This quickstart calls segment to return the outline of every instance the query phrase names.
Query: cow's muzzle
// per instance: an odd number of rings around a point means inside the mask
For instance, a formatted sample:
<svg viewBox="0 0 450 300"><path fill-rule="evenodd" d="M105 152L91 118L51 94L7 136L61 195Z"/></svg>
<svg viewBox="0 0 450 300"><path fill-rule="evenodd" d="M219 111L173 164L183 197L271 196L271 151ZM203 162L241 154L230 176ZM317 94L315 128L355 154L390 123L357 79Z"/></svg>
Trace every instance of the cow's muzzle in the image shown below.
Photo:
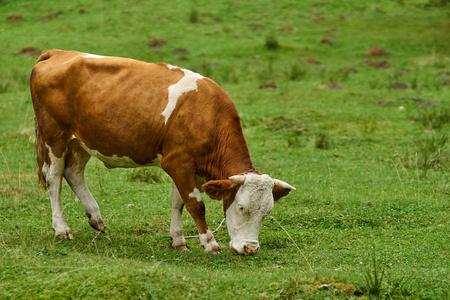
<svg viewBox="0 0 450 300"><path fill-rule="evenodd" d="M255 242L245 242L239 245L240 246L235 245L234 246L232 242L230 242L230 246L231 250L241 255L256 255L259 249L259 244L256 240Z"/></svg>

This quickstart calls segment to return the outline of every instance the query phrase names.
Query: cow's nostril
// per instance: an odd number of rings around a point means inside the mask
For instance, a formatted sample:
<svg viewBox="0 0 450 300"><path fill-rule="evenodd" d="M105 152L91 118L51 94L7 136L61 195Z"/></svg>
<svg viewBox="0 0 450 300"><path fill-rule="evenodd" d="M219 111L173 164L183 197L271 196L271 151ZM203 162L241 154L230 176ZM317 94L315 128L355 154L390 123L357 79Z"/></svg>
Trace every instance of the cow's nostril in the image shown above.
<svg viewBox="0 0 450 300"><path fill-rule="evenodd" d="M258 252L259 248L260 247L256 247L244 245L244 250L246 254L256 254Z"/></svg>

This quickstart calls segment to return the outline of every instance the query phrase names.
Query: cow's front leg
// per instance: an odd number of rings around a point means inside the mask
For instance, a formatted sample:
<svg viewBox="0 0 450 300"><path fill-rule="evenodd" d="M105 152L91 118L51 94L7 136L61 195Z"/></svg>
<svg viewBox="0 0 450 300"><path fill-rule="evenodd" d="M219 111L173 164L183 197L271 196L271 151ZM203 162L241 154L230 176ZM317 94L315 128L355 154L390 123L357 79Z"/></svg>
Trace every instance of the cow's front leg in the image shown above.
<svg viewBox="0 0 450 300"><path fill-rule="evenodd" d="M205 218L205 207L201 193L199 189L196 186L187 196L183 198L185 204L188 211L194 219L199 233L199 237L201 246L205 248L205 252L219 253L220 247L216 241L212 233L208 228Z"/></svg>
<svg viewBox="0 0 450 300"><path fill-rule="evenodd" d="M206 224L205 215L205 207L201 193L197 185L194 174L187 174L179 170L190 169L188 168L180 168L180 164L176 166L179 167L172 171L164 164L168 162L162 162L163 169L171 176L173 180L179 195L181 197L186 208L195 221L199 234L200 244L205 248L205 252L211 252L216 253L220 251L220 247ZM171 229L171 233L175 246L183 244L184 237L182 237L181 222L181 213L182 207L178 201L177 204L172 211L172 217L176 217L172 220Z"/></svg>
<svg viewBox="0 0 450 300"><path fill-rule="evenodd" d="M172 212L170 230L170 235L173 241L172 246L173 248L183 250L189 250L189 249L183 234L182 221L182 214L184 203L182 198L175 184L176 183L172 183L172 192L171 196L172 202Z"/></svg>

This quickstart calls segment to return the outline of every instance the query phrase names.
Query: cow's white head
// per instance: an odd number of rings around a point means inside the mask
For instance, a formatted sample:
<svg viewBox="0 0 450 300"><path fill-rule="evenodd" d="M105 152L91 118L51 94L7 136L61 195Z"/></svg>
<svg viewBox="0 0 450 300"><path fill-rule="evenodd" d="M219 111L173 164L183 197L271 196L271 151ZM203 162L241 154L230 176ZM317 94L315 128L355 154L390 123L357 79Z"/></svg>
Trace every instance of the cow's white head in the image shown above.
<svg viewBox="0 0 450 300"><path fill-rule="evenodd" d="M207 182L203 186L203 190L213 199L223 199L228 231L231 238L230 245L231 249L240 254L256 254L259 248L258 236L260 227L263 219L270 213L276 200L286 195L295 188L286 183L264 174L248 173L244 175L238 175L230 177L229 180L216 180Z"/></svg>

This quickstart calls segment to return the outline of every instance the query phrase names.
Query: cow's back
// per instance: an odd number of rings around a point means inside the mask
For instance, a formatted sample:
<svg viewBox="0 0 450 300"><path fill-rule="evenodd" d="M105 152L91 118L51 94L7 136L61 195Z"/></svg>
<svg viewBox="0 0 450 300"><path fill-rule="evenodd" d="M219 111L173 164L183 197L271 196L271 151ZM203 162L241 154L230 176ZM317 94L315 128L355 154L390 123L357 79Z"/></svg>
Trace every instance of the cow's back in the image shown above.
<svg viewBox="0 0 450 300"><path fill-rule="evenodd" d="M149 164L160 154L171 151L183 144L183 151L198 154L210 151L217 137L210 133L219 133L217 125L226 125L226 119L239 122L234 104L224 91L212 81L192 72L161 63L155 64L124 58L99 56L72 51L50 50L42 54L33 70L31 81L32 96L38 124L44 135L65 139L77 138L88 149L105 157L128 157L138 164L143 165ZM227 117L218 118L219 114Z"/></svg>

